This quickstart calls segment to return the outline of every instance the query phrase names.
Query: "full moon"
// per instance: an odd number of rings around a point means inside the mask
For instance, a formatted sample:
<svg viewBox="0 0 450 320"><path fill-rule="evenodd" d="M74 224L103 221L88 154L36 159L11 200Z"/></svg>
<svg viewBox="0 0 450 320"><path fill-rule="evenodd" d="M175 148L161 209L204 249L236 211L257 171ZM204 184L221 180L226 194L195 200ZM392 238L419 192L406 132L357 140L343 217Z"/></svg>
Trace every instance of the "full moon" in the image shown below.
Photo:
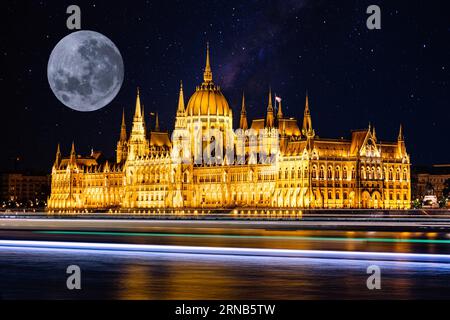
<svg viewBox="0 0 450 320"><path fill-rule="evenodd" d="M112 41L103 35L93 31L77 31L66 36L56 45L51 54L48 62L47 75L50 86L54 94L63 104L72 109L84 112L94 111L102 108L111 102L120 90L124 76L124 69L122 57L119 51Z"/></svg>

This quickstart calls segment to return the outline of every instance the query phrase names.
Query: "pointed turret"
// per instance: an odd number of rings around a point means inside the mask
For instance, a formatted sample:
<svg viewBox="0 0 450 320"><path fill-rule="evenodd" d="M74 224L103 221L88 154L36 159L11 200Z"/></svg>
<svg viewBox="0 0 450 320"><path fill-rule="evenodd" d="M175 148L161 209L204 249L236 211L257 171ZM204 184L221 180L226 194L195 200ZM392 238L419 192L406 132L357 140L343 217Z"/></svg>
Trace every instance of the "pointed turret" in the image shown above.
<svg viewBox="0 0 450 320"><path fill-rule="evenodd" d="M156 113L155 118L155 130L153 131L159 132L160 130L159 121L159 117L158 113Z"/></svg>
<svg viewBox="0 0 450 320"><path fill-rule="evenodd" d="M57 148L55 160L55 166L59 166L59 165L61 161L61 156L60 145L58 142Z"/></svg>
<svg viewBox="0 0 450 320"><path fill-rule="evenodd" d="M146 136L146 126L144 118L144 114L143 105L141 108L140 94L139 87L137 91L136 104L135 115L134 115L132 127L129 140L128 142L129 146L128 151L128 156L131 156L133 160L137 156L142 156L147 152L148 148L148 142Z"/></svg>
<svg viewBox="0 0 450 320"><path fill-rule="evenodd" d="M138 86L137 91L136 103L135 112L135 116L134 114L135 119L137 118L141 118L142 116L142 112L140 98L140 90Z"/></svg>
<svg viewBox="0 0 450 320"><path fill-rule="evenodd" d="M403 127L400 123L399 133L398 136L397 147L398 157L401 158L402 158L407 155L406 148L403 131Z"/></svg>
<svg viewBox="0 0 450 320"><path fill-rule="evenodd" d="M240 118L240 129L245 130L249 129L248 128L248 123L246 114L245 99L245 95L243 92L242 101L241 111Z"/></svg>
<svg viewBox="0 0 450 320"><path fill-rule="evenodd" d="M404 141L403 128L402 124L400 124L398 137L398 141Z"/></svg>
<svg viewBox="0 0 450 320"><path fill-rule="evenodd" d="M75 162L76 160L76 156L75 145L73 141L72 144L70 155L70 160L71 162Z"/></svg>
<svg viewBox="0 0 450 320"><path fill-rule="evenodd" d="M268 103L267 112L266 126L270 128L273 127L274 127L274 116L272 102L272 95L270 87L269 89L269 99Z"/></svg>
<svg viewBox="0 0 450 320"><path fill-rule="evenodd" d="M125 113L123 109L121 128L119 141L117 143L116 155L116 159L117 163L120 163L125 161L127 157L128 148L128 144L125 119Z"/></svg>
<svg viewBox="0 0 450 320"><path fill-rule="evenodd" d="M306 148L308 152L312 152L314 149L314 139L315 133L312 127L312 120L310 112L309 103L309 99L308 92L306 92L305 105L304 114L303 125L302 129L303 135L305 135L307 139L307 144Z"/></svg>
<svg viewBox="0 0 450 320"><path fill-rule="evenodd" d="M204 82L207 83L212 82L212 72L210 64L210 57L209 46L209 42L207 42L206 61L204 72Z"/></svg>
<svg viewBox="0 0 450 320"><path fill-rule="evenodd" d="M306 93L306 99L305 103L304 116L302 130L303 134L306 135L313 132L311 114L310 116L309 102L308 93Z"/></svg>
<svg viewBox="0 0 450 320"><path fill-rule="evenodd" d="M144 135L145 137L145 121L143 104L141 107L140 95L140 91L138 87L137 92L136 101L135 112L132 129L130 137L138 135Z"/></svg>
<svg viewBox="0 0 450 320"><path fill-rule="evenodd" d="M275 94L275 99L277 103L278 101L278 108L277 115L277 119L282 119L283 117L282 107L282 103L281 103L282 101L280 97L277 97Z"/></svg>
<svg viewBox="0 0 450 320"><path fill-rule="evenodd" d="M178 106L176 114L175 125L175 129L180 129L185 127L185 119L186 113L185 106L183 88L183 84L181 80L180 82L180 86L178 102Z"/></svg>
<svg viewBox="0 0 450 320"><path fill-rule="evenodd" d="M123 108L122 120L121 127L120 137L120 141L123 142L127 140L126 124L125 121L125 113Z"/></svg>
<svg viewBox="0 0 450 320"><path fill-rule="evenodd" d="M105 169L102 171L106 172L110 172L110 168L109 161L106 161L103 169Z"/></svg>
<svg viewBox="0 0 450 320"><path fill-rule="evenodd" d="M144 129L144 132L147 132L147 130L145 118L145 107L143 103L142 106L142 121Z"/></svg>
<svg viewBox="0 0 450 320"><path fill-rule="evenodd" d="M183 92L183 84L181 80L180 82L180 86L179 97L178 102L177 115L184 115L185 111L184 93Z"/></svg>

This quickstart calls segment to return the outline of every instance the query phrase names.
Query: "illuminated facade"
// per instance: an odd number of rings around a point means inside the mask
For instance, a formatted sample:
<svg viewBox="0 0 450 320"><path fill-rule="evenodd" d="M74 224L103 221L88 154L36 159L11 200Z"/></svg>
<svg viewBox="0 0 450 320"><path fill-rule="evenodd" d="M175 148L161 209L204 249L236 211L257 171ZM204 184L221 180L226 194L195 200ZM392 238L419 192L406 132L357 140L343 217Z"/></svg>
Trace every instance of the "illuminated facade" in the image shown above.
<svg viewBox="0 0 450 320"><path fill-rule="evenodd" d="M407 154L401 126L396 142L381 142L377 140L375 129L369 125L367 129L352 131L350 139L327 139L319 137L315 134L307 95L303 121L300 127L295 119L284 116L280 98L273 101L270 91L266 117L253 120L250 127L248 123L244 96L241 105L239 128L233 132L233 113L220 89L213 81L208 48L203 83L198 86L186 105L181 84L174 128L172 135L159 129L158 116L154 129L148 132L138 90L131 132L127 133L124 115L117 145L115 162L102 161L100 154L93 152L87 157L76 156L74 144L69 158L62 158L59 146L52 172L52 189L48 204L49 211L64 210L186 208L198 209L233 208L374 208L405 209L410 208L411 193L410 174L410 158Z"/></svg>

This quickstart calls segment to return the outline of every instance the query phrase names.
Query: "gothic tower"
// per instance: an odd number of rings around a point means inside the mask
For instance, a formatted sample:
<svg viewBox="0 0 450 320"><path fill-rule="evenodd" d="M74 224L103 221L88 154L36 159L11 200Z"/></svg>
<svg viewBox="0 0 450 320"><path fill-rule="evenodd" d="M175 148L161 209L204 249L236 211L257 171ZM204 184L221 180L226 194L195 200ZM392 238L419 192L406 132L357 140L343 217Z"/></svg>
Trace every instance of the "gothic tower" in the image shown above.
<svg viewBox="0 0 450 320"><path fill-rule="evenodd" d="M129 149L128 154L129 158L134 159L141 156L145 155L148 151L148 141L146 137L146 129L144 117L142 113L139 88L137 90L136 104L135 111L132 128L129 141Z"/></svg>
<svg viewBox="0 0 450 320"><path fill-rule="evenodd" d="M275 127L274 126L274 112L272 102L272 96L271 89L269 89L269 97L267 110L266 127L271 128Z"/></svg>
<svg viewBox="0 0 450 320"><path fill-rule="evenodd" d="M119 140L117 144L116 155L116 162L118 163L122 163L126 160L128 152L128 142L126 128L125 118L125 114L124 110L123 110L121 127Z"/></svg>
<svg viewBox="0 0 450 320"><path fill-rule="evenodd" d="M245 104L245 95L243 92L242 101L240 119L240 123L239 128L243 130L247 130L248 129L248 125L246 109Z"/></svg>

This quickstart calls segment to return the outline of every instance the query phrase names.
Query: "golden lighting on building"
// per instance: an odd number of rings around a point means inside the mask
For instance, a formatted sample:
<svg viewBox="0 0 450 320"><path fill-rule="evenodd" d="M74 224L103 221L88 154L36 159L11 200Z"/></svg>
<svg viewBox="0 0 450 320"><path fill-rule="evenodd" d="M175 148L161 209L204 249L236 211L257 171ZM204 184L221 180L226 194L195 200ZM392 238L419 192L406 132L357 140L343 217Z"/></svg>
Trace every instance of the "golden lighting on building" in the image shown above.
<svg viewBox="0 0 450 320"><path fill-rule="evenodd" d="M396 142L379 142L374 127L352 131L350 139L330 139L317 136L314 130L308 96L305 103L303 120L300 127L295 118L284 116L281 98L269 94L266 117L253 120L249 127L244 96L240 110L239 128L233 132L233 112L219 86L214 83L208 48L203 82L197 88L185 106L184 91L181 83L173 135L160 130L157 112L155 127L148 131L138 89L131 132L127 132L124 113L114 163L103 161L101 153L92 151L90 156L77 156L74 143L69 157L63 158L58 147L52 171L52 186L48 206L50 212L81 211L104 209L112 212L145 213L150 215L163 214L171 210L179 214L205 214L211 209L227 209L235 215L262 216L302 216L300 209L315 208L325 209L356 208L409 209L411 199L410 158L407 154L401 126ZM212 157L214 162L202 157L198 163L196 156L199 152ZM269 162L260 161L266 157L274 160ZM272 212L263 209L278 209Z"/></svg>

